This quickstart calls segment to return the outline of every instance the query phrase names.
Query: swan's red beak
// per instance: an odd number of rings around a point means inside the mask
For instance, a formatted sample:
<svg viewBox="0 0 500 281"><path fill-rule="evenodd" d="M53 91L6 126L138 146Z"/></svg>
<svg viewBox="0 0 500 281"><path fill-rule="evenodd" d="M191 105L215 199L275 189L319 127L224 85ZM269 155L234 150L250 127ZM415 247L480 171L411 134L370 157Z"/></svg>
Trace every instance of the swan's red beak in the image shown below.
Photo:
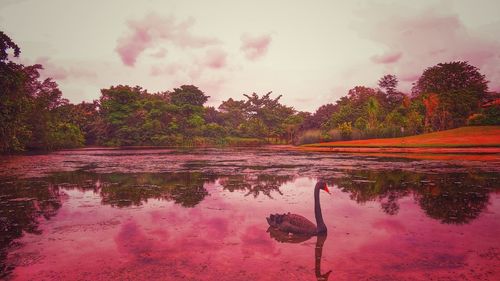
<svg viewBox="0 0 500 281"><path fill-rule="evenodd" d="M331 194L326 184L324 188L324 189L327 193Z"/></svg>

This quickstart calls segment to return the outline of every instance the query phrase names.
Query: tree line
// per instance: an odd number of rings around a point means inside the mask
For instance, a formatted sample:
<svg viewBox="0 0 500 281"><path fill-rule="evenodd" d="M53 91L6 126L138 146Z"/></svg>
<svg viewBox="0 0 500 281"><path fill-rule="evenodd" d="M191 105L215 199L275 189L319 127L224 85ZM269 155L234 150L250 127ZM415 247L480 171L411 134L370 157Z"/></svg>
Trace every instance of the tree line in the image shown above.
<svg viewBox="0 0 500 281"><path fill-rule="evenodd" d="M103 89L98 100L73 104L63 98L56 82L52 78L40 79L41 64L27 66L14 62L10 57L19 57L21 50L5 33L0 32L0 152L5 153L28 150L49 150L94 145L119 146L149 145L158 146L251 145L266 143L288 143L299 144L323 141L380 137L395 137L449 129L466 125L500 125L500 112L497 93L488 92L488 82L476 67L462 61L437 64L426 69L415 84L411 93L407 94L398 90L398 78L393 75L386 75L378 81L378 88L356 86L335 103L323 105L314 113L298 111L280 102L281 95L272 98L272 92L261 95L255 93L243 95L241 100L230 98L221 103L217 108L205 105L209 97L195 85L183 85L172 90L152 93L138 86L118 85Z"/></svg>

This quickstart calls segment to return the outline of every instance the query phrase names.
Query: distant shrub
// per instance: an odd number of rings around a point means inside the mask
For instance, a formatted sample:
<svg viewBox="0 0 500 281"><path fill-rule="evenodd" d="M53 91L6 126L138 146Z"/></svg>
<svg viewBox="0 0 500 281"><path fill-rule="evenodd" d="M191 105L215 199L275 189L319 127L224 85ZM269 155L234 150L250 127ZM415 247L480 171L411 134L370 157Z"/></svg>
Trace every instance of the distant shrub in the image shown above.
<svg viewBox="0 0 500 281"><path fill-rule="evenodd" d="M312 143L329 142L340 141L348 139L363 139L363 134L361 130L350 127L350 131L347 126L346 129L348 131L343 134L349 134L343 136L341 129L332 129L327 131L315 130L309 130L305 131L301 134L298 137L294 143L295 145L312 144Z"/></svg>
<svg viewBox="0 0 500 281"><path fill-rule="evenodd" d="M202 147L211 146L213 143L212 139L203 137L195 137L191 138L191 144L190 146L198 147Z"/></svg>
<svg viewBox="0 0 500 281"><path fill-rule="evenodd" d="M74 148L83 146L84 142L84 136L79 127L73 124L69 123L65 123L61 122L53 125L50 128L48 148L51 149L70 148Z"/></svg>
<svg viewBox="0 0 500 281"><path fill-rule="evenodd" d="M176 135L162 135L158 134L151 137L151 143L152 145L161 146L178 146L182 144L183 140L182 136Z"/></svg>
<svg viewBox="0 0 500 281"><path fill-rule="evenodd" d="M350 122L342 122L338 127L341 137L344 140L350 140L352 137L352 130L353 132L352 123Z"/></svg>
<svg viewBox="0 0 500 281"><path fill-rule="evenodd" d="M295 143L297 145L309 144L321 142L323 141L323 136L321 131L319 130L306 130L300 135L298 137Z"/></svg>
<svg viewBox="0 0 500 281"><path fill-rule="evenodd" d="M219 138L223 137L227 135L226 129L222 126L216 123L208 123L210 124L206 124L203 128L203 135L207 137L214 138Z"/></svg>
<svg viewBox="0 0 500 281"><path fill-rule="evenodd" d="M184 139L181 135L175 134L169 135L161 134L157 134L153 136L152 135L150 144L152 145L159 146L183 146L184 140Z"/></svg>
<svg viewBox="0 0 500 281"><path fill-rule="evenodd" d="M336 129L332 129L326 132L323 132L323 141L325 142L338 141L342 140L342 136L341 135L340 130Z"/></svg>
<svg viewBox="0 0 500 281"><path fill-rule="evenodd" d="M468 118L467 123L469 125L475 126L476 125L500 125L500 106L493 106L483 110L481 113L477 113L472 115Z"/></svg>
<svg viewBox="0 0 500 281"><path fill-rule="evenodd" d="M354 124L354 127L360 130L366 130L368 127L368 122L365 117L360 117L357 119L356 120Z"/></svg>
<svg viewBox="0 0 500 281"><path fill-rule="evenodd" d="M352 128L351 137L352 140L356 140L363 139L363 134L361 130L354 128Z"/></svg>

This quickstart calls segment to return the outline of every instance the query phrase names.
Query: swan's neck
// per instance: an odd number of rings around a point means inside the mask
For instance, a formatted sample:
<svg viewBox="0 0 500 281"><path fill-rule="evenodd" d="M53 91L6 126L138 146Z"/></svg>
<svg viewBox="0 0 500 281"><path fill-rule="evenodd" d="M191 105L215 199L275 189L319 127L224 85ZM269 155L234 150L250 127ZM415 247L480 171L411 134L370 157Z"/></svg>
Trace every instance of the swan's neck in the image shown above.
<svg viewBox="0 0 500 281"><path fill-rule="evenodd" d="M317 233L325 233L327 232L327 228L323 220L321 208L320 203L319 194L320 190L319 188L315 188L314 194L314 198L315 204L314 202L315 210L315 214L317 229Z"/></svg>

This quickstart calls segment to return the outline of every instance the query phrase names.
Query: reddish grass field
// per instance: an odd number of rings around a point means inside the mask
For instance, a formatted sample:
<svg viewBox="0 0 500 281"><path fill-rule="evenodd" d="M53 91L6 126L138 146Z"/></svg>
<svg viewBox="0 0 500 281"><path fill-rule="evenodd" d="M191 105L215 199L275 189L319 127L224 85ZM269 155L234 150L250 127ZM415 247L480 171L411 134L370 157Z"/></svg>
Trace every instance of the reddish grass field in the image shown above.
<svg viewBox="0 0 500 281"><path fill-rule="evenodd" d="M474 127L465 127L444 131L425 134L414 136L397 138L373 139L346 141L328 142L305 145L302 147L319 148L352 147L363 148L461 148L484 147L500 147L500 126L478 126Z"/></svg>

